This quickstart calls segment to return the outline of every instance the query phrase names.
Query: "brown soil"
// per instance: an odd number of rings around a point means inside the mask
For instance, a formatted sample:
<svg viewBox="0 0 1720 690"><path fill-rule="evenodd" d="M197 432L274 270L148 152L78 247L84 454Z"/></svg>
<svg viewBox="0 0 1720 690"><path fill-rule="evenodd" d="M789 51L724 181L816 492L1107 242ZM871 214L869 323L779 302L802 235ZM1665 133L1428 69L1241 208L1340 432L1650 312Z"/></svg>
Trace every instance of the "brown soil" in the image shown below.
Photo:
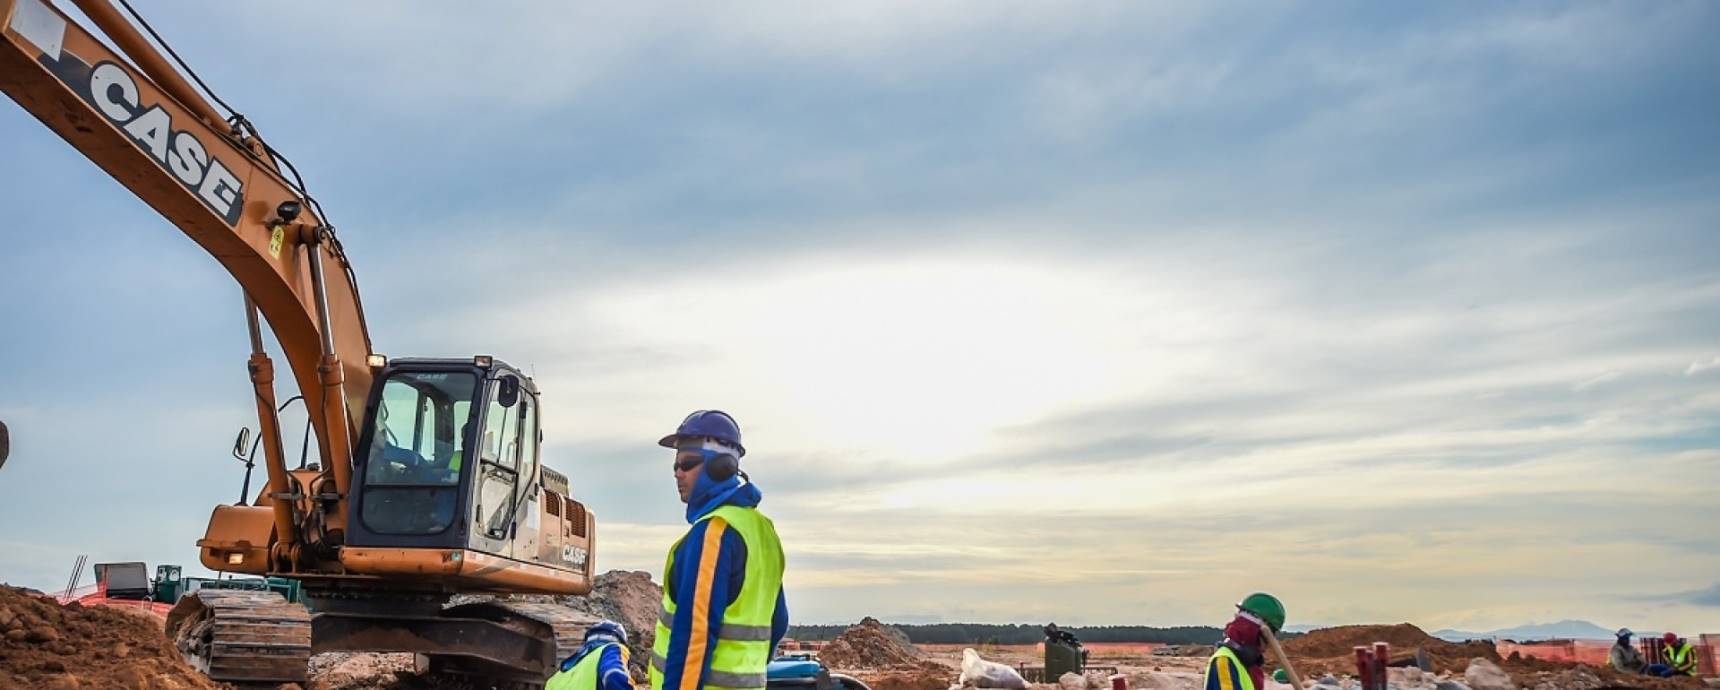
<svg viewBox="0 0 1720 690"><path fill-rule="evenodd" d="M1426 652L1433 671L1461 676L1473 658L1485 658L1499 664L1520 687L1531 688L1544 684L1563 689L1585 685L1587 679L1577 677L1585 669L1607 688L1703 688L1702 682L1692 679L1662 679L1622 674L1612 670L1587 667L1578 664L1523 657L1515 653L1502 660L1491 643L1480 641L1453 643L1430 636L1414 625L1402 623L1395 625L1361 625L1318 629L1284 643L1285 651L1301 675L1315 677L1328 673L1341 676L1355 673L1354 648L1384 641L1390 645L1394 659L1401 659L1419 648Z"/></svg>
<svg viewBox="0 0 1720 690"><path fill-rule="evenodd" d="M184 663L177 651L169 644L154 619L107 607L84 607L75 603L63 607L54 601L15 588L0 586L0 688L62 689L83 688L123 688L129 690L218 690L222 687L211 682Z"/></svg>
<svg viewBox="0 0 1720 690"><path fill-rule="evenodd" d="M920 661L910 664L900 665L884 669L856 672L852 674L864 682L873 690L947 690L959 675L958 671L933 661Z"/></svg>
<svg viewBox="0 0 1720 690"><path fill-rule="evenodd" d="M1394 659L1413 654L1417 647L1427 653L1434 672L1450 672L1461 674L1473 658L1480 657L1499 662L1500 658L1491 643L1482 642L1452 643L1430 636L1412 624L1403 623L1395 625L1342 626L1315 630L1284 643L1285 651L1297 669L1307 675L1355 673L1354 646L1372 646L1376 641L1389 643Z"/></svg>
<svg viewBox="0 0 1720 690"><path fill-rule="evenodd" d="M819 652L819 659L832 669L848 670L875 669L914 665L925 656L924 652L913 645L905 634L898 629L886 626L874 618L868 617L839 635Z"/></svg>
<svg viewBox="0 0 1720 690"><path fill-rule="evenodd" d="M585 612L599 618L615 620L623 624L628 632L630 652L630 668L636 680L645 679L662 599L662 588L653 581L650 572L611 570L594 578L592 593L583 597L558 597L557 601L571 608Z"/></svg>
<svg viewBox="0 0 1720 690"><path fill-rule="evenodd" d="M313 655L309 665L309 682L306 690L393 690L418 687L413 654L339 653Z"/></svg>

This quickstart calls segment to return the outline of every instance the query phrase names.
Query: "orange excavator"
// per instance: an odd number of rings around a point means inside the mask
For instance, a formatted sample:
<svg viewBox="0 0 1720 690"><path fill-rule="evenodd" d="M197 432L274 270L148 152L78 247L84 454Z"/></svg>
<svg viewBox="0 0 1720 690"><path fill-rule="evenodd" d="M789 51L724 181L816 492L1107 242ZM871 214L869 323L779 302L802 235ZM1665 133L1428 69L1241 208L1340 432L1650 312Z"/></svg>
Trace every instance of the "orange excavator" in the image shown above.
<svg viewBox="0 0 1720 690"><path fill-rule="evenodd" d="M200 562L211 570L297 579L309 609L271 592L209 590L183 596L168 618L169 634L191 662L216 680L240 684L305 682L309 655L327 651L413 652L431 672L460 674L502 687L540 687L558 661L578 646L586 619L549 604L456 594L586 594L591 587L595 522L585 506L571 497L568 478L542 465L539 391L531 378L493 356L390 359L372 350L354 273L333 227L293 166L244 118L215 96L125 0L118 0L131 19L107 0L71 0L118 53L46 0L0 0L0 90L209 252L242 286L251 348L248 363L267 474L266 487L249 503L216 506L198 546ZM273 361L264 348L263 319L277 342L316 437L320 461L289 470L283 452Z"/></svg>

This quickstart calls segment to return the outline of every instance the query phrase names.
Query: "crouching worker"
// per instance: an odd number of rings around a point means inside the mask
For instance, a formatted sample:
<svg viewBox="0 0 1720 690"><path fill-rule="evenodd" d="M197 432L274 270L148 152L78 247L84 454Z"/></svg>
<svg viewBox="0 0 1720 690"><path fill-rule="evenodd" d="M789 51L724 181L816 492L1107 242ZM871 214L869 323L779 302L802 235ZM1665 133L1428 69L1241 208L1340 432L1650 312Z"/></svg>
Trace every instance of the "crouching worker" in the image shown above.
<svg viewBox="0 0 1720 690"><path fill-rule="evenodd" d="M544 690L632 690L633 686L628 673L629 655L626 630L617 622L605 620L591 626L585 634L584 643L577 652L561 663L559 672L549 679Z"/></svg>
<svg viewBox="0 0 1720 690"><path fill-rule="evenodd" d="M1265 639L1262 634L1262 628L1268 628L1274 633L1281 631L1285 621L1285 611L1280 601L1269 594L1255 592L1236 605L1237 615L1224 629L1225 637L1218 645L1207 666L1202 687L1206 690L1260 690L1264 688Z"/></svg>

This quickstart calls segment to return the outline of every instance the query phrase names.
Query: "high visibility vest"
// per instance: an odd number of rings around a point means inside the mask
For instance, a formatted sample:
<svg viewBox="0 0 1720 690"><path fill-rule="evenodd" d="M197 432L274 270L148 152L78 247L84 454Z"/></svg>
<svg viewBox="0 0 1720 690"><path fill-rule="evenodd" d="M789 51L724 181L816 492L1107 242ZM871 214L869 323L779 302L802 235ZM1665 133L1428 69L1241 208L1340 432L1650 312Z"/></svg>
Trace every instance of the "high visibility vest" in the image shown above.
<svg viewBox="0 0 1720 690"><path fill-rule="evenodd" d="M731 529L740 535L747 548L744 581L739 596L724 609L722 627L714 633L715 645L702 686L708 690L763 690L766 685L766 671L770 656L771 628L784 570L784 555L773 523L755 509L723 505L698 520L710 522L704 534L703 553L712 554L719 550L724 533ZM676 605L665 586L657 625L650 670L651 690L662 690ZM705 636L708 617L695 613L692 623L694 644L688 646L681 686L670 690L699 690L693 679L699 676L707 652L703 644L696 642ZM670 548L664 571L665 579L673 570L679 540ZM700 573L700 581L708 581L709 573Z"/></svg>
<svg viewBox="0 0 1720 690"><path fill-rule="evenodd" d="M1220 646L1210 659L1203 678L1202 685L1203 690L1256 690L1250 673L1233 651L1227 647Z"/></svg>
<svg viewBox="0 0 1720 690"><path fill-rule="evenodd" d="M608 643L582 657L571 669L559 672L550 678L544 690L597 690L600 686L599 670L604 652L608 647L619 647L623 666L627 666L629 653L627 648L616 643Z"/></svg>
<svg viewBox="0 0 1720 690"><path fill-rule="evenodd" d="M1667 653L1670 663L1675 672L1692 676L1697 675L1697 665L1693 646L1686 641L1684 644L1676 647L1668 646Z"/></svg>

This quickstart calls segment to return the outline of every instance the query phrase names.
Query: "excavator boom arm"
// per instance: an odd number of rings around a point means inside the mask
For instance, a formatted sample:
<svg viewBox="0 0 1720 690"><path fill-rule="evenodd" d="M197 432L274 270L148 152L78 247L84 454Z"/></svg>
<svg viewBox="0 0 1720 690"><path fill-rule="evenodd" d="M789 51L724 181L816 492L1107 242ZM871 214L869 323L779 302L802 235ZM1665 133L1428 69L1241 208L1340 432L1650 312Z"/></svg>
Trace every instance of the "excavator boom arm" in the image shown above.
<svg viewBox="0 0 1720 690"><path fill-rule="evenodd" d="M165 62L102 0L78 0L89 16L145 66L154 66L155 80L44 0L0 0L0 89L206 250L236 279L274 333L308 407L325 468L333 469L342 504L329 514L337 528L346 513L344 502L350 485L351 443L356 439L373 375L366 362L371 350L359 300L345 256L304 195L278 171L266 147L235 132L226 122L208 120L216 112L175 74L164 74Z"/></svg>

